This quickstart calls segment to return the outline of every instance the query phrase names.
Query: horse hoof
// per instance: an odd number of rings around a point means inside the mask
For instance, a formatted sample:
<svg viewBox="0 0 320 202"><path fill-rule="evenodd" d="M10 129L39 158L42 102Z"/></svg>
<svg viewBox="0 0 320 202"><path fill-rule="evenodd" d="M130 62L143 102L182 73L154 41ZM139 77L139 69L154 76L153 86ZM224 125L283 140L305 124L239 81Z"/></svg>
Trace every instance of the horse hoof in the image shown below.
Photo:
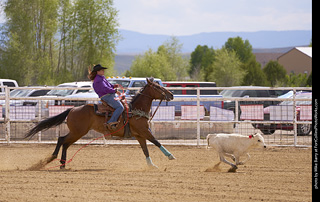
<svg viewBox="0 0 320 202"><path fill-rule="evenodd" d="M227 171L230 172L236 172L236 171L238 167L237 166L233 166Z"/></svg>
<svg viewBox="0 0 320 202"><path fill-rule="evenodd" d="M172 154L168 156L169 161L170 160L172 160L176 159Z"/></svg>
<svg viewBox="0 0 320 202"><path fill-rule="evenodd" d="M153 164L152 165L148 165L148 169L153 170L154 169L155 170L159 169L158 166L157 166Z"/></svg>

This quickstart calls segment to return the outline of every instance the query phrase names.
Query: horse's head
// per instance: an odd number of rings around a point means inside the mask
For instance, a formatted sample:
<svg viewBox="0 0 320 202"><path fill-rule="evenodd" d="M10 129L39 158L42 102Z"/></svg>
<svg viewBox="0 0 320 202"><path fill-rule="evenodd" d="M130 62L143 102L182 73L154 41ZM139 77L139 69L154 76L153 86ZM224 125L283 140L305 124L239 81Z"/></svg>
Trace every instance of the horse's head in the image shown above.
<svg viewBox="0 0 320 202"><path fill-rule="evenodd" d="M153 95L154 99L159 99L161 100L166 99L164 100L169 101L173 99L173 94L168 90L158 84L159 83L154 82L154 78L146 78L148 86L150 86L153 91Z"/></svg>

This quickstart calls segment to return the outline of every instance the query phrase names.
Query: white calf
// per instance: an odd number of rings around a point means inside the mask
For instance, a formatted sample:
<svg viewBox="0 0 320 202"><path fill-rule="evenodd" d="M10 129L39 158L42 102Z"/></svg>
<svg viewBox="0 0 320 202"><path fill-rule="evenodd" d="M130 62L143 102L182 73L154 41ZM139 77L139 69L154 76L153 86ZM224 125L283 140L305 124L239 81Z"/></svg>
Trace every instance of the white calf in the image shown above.
<svg viewBox="0 0 320 202"><path fill-rule="evenodd" d="M220 159L221 162L224 162L232 166L231 170L228 171L234 171L237 169L237 165L243 165L246 161L250 159L250 155L246 152L250 149L256 147L266 147L264 141L264 139L261 134L257 133L256 134L247 136L248 135L234 134L208 134L207 139L207 148L211 147L213 148L218 152ZM247 159L244 161L240 162L239 160L240 156L245 155L243 154L247 154ZM230 162L225 159L225 156L232 158L235 162L235 164L234 164Z"/></svg>

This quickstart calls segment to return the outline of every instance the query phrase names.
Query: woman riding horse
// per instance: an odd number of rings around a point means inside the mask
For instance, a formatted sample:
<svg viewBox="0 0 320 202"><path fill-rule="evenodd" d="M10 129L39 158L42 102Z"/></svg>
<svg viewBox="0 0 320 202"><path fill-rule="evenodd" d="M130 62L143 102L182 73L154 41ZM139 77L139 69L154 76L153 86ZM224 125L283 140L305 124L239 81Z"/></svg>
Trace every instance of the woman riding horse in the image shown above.
<svg viewBox="0 0 320 202"><path fill-rule="evenodd" d="M92 82L93 80L93 87L95 92L97 93L101 100L105 101L108 104L115 109L110 119L105 124L108 129L112 131L116 131L118 124L118 120L119 116L123 113L124 108L122 104L119 100L115 100L115 93L119 93L116 89L118 86L118 84L113 85L107 81L105 77L104 76L104 70L108 68L104 67L102 67L99 63L97 66L96 64L91 72L89 69L89 73L88 77Z"/></svg>
<svg viewBox="0 0 320 202"><path fill-rule="evenodd" d="M67 117L67 125L69 129L69 133L67 135L59 137L55 150L50 158L46 160L47 164L57 158L61 145L62 147L62 153L60 162L61 164L60 168L64 170L66 162L66 153L69 146L88 133L88 131L92 129L105 135L105 136L110 135L110 130L103 126L105 118L95 114L93 106L89 105L84 105L72 108L71 108L58 115L51 117L40 122L26 134L25 138L30 137L30 138L40 131L49 129L50 128L62 124ZM153 78L147 79L147 85L141 89L134 99L131 101L132 109L132 117L129 118L130 129L131 133L138 141L146 157L147 164L152 167L156 167L152 162L147 147L146 140L148 140L154 144L171 160L175 158L169 151L158 142L152 134L149 128L149 114L152 102L155 99L165 100L169 101L173 99L173 94L158 84L153 82ZM124 122L122 116L120 118L118 130L112 133L113 136L117 136L124 137Z"/></svg>

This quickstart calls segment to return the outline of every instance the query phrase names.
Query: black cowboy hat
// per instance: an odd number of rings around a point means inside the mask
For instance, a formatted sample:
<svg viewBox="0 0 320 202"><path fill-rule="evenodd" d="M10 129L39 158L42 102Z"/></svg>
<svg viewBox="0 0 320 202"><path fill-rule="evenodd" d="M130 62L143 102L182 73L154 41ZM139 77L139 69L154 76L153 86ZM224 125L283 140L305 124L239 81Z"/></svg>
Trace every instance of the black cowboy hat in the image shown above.
<svg viewBox="0 0 320 202"><path fill-rule="evenodd" d="M103 69L109 69L105 67L103 67L99 64L98 64L94 66L92 72L99 71Z"/></svg>

